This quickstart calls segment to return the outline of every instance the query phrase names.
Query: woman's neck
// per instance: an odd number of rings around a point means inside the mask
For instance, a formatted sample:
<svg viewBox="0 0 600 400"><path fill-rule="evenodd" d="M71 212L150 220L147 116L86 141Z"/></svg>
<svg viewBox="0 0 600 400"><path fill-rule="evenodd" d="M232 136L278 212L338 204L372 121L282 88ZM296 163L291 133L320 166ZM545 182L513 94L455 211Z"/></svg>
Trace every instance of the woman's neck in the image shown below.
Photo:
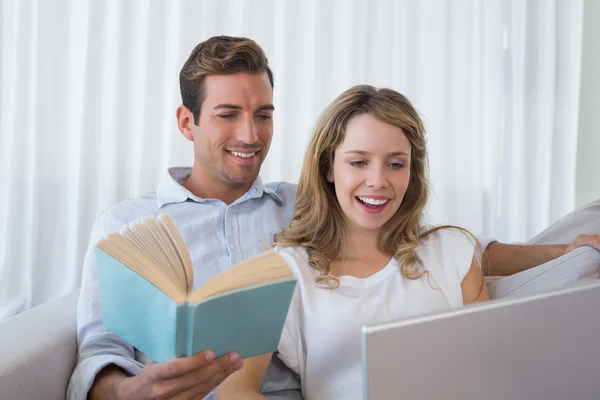
<svg viewBox="0 0 600 400"><path fill-rule="evenodd" d="M390 255L380 249L379 245L380 237L380 231L367 231L361 230L357 231L353 231L349 229L346 233L345 240L336 258L330 262L330 272L335 276L353 276L357 278L362 279L369 277L386 267L392 255Z"/></svg>
<svg viewBox="0 0 600 400"><path fill-rule="evenodd" d="M380 230L374 231L361 230L347 229L344 244L343 242L342 247L338 253L337 259L354 259L358 260L363 259L367 260L384 256L390 256L380 249L380 238L381 232Z"/></svg>

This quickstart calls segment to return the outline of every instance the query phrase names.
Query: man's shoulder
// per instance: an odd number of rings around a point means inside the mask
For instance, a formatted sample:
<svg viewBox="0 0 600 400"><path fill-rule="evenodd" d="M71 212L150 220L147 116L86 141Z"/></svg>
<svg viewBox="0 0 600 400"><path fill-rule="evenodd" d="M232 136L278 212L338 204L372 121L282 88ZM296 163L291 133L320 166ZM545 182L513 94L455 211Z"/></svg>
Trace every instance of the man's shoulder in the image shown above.
<svg viewBox="0 0 600 400"><path fill-rule="evenodd" d="M274 192L281 198L284 203L290 202L294 203L296 198L297 185L288 182L280 181L275 181L277 182L272 182L265 185L265 188Z"/></svg>
<svg viewBox="0 0 600 400"><path fill-rule="evenodd" d="M282 194L291 193L295 194L297 190L297 186L298 185L283 181L277 181L265 184L265 187L279 194L282 193Z"/></svg>
<svg viewBox="0 0 600 400"><path fill-rule="evenodd" d="M116 203L103 210L98 216L98 220L99 220L119 225L123 225L146 216L155 215L160 212L157 202L156 192L152 191L139 196L126 199Z"/></svg>

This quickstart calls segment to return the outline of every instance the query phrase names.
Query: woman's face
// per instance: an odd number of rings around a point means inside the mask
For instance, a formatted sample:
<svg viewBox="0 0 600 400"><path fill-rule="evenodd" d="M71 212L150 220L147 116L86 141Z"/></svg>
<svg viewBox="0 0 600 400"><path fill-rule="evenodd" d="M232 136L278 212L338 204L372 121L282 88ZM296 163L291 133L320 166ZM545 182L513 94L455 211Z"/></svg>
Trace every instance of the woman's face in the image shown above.
<svg viewBox="0 0 600 400"><path fill-rule="evenodd" d="M411 144L401 129L383 122L368 114L362 114L351 119L346 128L345 138L334 152L333 173L329 178L334 184L337 198L345 217L349 229L379 231L400 207L410 181L410 166Z"/></svg>

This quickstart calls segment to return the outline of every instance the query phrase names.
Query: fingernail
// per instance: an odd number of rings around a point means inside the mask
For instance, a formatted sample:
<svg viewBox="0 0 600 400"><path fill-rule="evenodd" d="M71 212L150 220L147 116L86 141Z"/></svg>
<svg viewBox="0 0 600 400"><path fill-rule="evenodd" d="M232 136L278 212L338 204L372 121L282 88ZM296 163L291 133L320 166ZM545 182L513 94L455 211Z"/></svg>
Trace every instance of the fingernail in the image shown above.
<svg viewBox="0 0 600 400"><path fill-rule="evenodd" d="M243 364L241 357L236 353L234 353L230 355L230 360L234 369L237 370L241 369Z"/></svg>
<svg viewBox="0 0 600 400"><path fill-rule="evenodd" d="M206 362L212 362L214 359L215 355L213 351L209 350L205 352L205 358Z"/></svg>

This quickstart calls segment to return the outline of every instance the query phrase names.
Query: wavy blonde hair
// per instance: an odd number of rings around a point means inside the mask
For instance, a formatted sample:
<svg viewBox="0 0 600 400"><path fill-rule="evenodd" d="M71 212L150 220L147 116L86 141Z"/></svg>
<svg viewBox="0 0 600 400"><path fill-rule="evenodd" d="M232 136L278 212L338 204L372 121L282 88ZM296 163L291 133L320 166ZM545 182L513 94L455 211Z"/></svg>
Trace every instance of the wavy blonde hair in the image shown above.
<svg viewBox="0 0 600 400"><path fill-rule="evenodd" d="M351 119L359 115L368 114L386 123L401 129L411 144L410 170L411 176L405 195L399 208L389 221L384 224L380 239L380 248L398 260L402 275L409 279L418 279L428 272L418 265L419 259L416 249L421 239L441 229L456 228L477 241L469 232L461 228L447 225L426 229L422 224L423 210L428 200L427 159L425 128L417 111L406 97L391 89L379 89L364 84L348 89L336 98L324 111L317 122L305 156L298 187L295 207L291 224L273 237L276 245L295 246L299 245L307 248L310 266L321 273L316 283L331 281L336 288L339 284L338 279L330 273L330 261L336 258L345 240L345 218L336 196L334 186L327 178L333 166L334 152L344 139L346 127Z"/></svg>

